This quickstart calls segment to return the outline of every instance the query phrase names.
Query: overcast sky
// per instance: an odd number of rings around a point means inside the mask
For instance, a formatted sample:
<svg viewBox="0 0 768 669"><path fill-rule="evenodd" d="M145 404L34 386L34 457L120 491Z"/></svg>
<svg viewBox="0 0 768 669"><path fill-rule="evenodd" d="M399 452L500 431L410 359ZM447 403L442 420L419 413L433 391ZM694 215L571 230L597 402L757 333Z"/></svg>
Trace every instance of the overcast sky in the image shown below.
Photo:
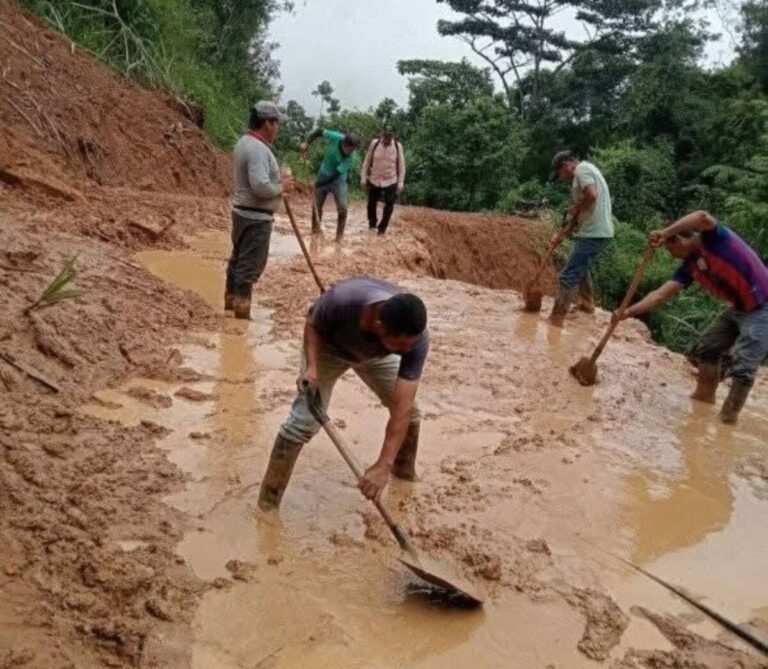
<svg viewBox="0 0 768 669"><path fill-rule="evenodd" d="M281 82L284 88L283 101L294 99L301 103L312 116L319 112L319 101L310 94L322 80L330 81L344 108L368 108L388 96L402 104L407 101L406 79L397 73L396 61L415 58L457 60L466 57L472 62L483 64L464 43L455 38L439 36L436 27L438 19L455 17L445 4L430 0L295 0L295 12L278 15L271 27L271 39L281 44L276 55L281 64ZM730 50L725 41L709 49L708 60L717 61L730 57ZM561 26L568 30L568 17L561 16Z"/></svg>

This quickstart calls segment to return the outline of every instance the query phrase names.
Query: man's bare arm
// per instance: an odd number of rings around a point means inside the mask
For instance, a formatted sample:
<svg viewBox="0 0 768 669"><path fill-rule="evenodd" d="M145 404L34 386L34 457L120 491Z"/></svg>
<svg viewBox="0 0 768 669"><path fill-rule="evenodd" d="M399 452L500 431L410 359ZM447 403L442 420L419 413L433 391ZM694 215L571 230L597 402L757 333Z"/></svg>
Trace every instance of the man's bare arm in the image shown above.
<svg viewBox="0 0 768 669"><path fill-rule="evenodd" d="M318 387L318 361L320 346L320 337L312 322L312 316L310 315L305 322L304 335L304 352L306 360L306 366L305 370L299 378L297 384L299 388L299 392L303 392L301 386L303 381L308 381L314 389Z"/></svg>
<svg viewBox="0 0 768 669"><path fill-rule="evenodd" d="M636 317L651 311L681 292L685 288L682 284L670 279L657 289L648 294L647 296L635 304L627 308L622 315L622 320L631 317ZM614 312L614 317L618 317L618 313Z"/></svg>
<svg viewBox="0 0 768 669"><path fill-rule="evenodd" d="M701 232L714 229L717 224L716 219L706 211L700 210L689 214L681 218L673 224L662 230L652 232L649 237L652 244L659 246L669 239L679 234L690 231L694 231Z"/></svg>
<svg viewBox="0 0 768 669"><path fill-rule="evenodd" d="M395 388L394 402L390 412L390 417L386 427L384 442L379 457L374 465L368 469L360 483L360 487L364 495L370 499L378 497L387 485L392 467L406 435L410 421L415 398L420 381L411 381L404 379L398 379Z"/></svg>
<svg viewBox="0 0 768 669"><path fill-rule="evenodd" d="M595 202L598 196L597 186L594 184L590 184L585 188L581 198L568 208L568 214L570 219L576 223L582 213L590 208Z"/></svg>

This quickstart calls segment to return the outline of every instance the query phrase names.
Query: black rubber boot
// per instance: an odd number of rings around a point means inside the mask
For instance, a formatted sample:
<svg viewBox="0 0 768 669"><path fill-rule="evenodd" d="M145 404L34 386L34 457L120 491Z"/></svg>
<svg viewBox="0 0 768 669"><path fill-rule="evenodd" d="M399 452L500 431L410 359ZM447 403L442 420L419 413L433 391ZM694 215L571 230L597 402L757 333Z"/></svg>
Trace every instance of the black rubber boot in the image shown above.
<svg viewBox="0 0 768 669"><path fill-rule="evenodd" d="M720 368L719 363L699 362L697 385L695 391L691 394L691 398L703 402L713 404L716 402L716 393L720 380Z"/></svg>
<svg viewBox="0 0 768 669"><path fill-rule="evenodd" d="M410 481L417 480L415 464L417 454L420 428L420 423L411 423L409 427L402 445L396 457L392 470L392 474L398 478Z"/></svg>
<svg viewBox="0 0 768 669"><path fill-rule="evenodd" d="M235 295L230 292L225 292L224 299L224 311L233 311L234 307Z"/></svg>
<svg viewBox="0 0 768 669"><path fill-rule="evenodd" d="M346 212L338 214L337 222L336 241L339 242L343 239L347 218L347 213Z"/></svg>
<svg viewBox="0 0 768 669"><path fill-rule="evenodd" d="M754 383L753 379L748 380L736 378L733 378L731 387L728 395L721 409L720 416L721 421L726 424L735 424L741 411L745 404Z"/></svg>
<svg viewBox="0 0 768 669"><path fill-rule="evenodd" d="M258 505L261 510L265 511L278 510L281 500L290 479L296 461L304 444L289 441L278 435L273 446L268 465L261 484Z"/></svg>

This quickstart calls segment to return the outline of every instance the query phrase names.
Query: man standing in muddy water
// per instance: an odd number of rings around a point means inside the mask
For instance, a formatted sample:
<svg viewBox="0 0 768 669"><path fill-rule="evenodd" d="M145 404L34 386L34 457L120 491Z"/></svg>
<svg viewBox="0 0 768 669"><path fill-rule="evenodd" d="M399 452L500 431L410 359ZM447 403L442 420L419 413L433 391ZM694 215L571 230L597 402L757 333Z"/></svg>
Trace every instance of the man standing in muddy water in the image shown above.
<svg viewBox="0 0 768 669"><path fill-rule="evenodd" d="M290 175L282 175L271 147L279 132L280 124L288 119L273 102L263 101L256 104L251 111L248 131L236 144L233 155L234 177L234 190L232 216L232 252L227 266L225 296L225 310L232 310L237 319L250 319L252 286L259 280L267 264L274 213L279 208L283 194L290 192L294 182Z"/></svg>
<svg viewBox="0 0 768 669"><path fill-rule="evenodd" d="M315 206L312 215L312 233L320 232L323 206L329 194L333 194L337 209L337 222L336 241L340 242L343 237L348 214L348 173L354 162L358 142L352 135L333 130L324 130L318 128L311 133L305 142L300 145L300 151L304 156L313 142L321 136L326 140L326 147L323 159L315 183Z"/></svg>
<svg viewBox="0 0 768 669"><path fill-rule="evenodd" d="M549 320L552 325L561 327L578 292L579 301L576 308L591 314L595 311L594 292L590 271L597 258L606 250L614 236L611 198L607 183L596 166L586 161L579 161L570 151L562 151L553 156L551 180L557 179L571 184L571 204L567 209L568 219L573 225L572 235L576 241L568 261L559 278L559 290Z"/></svg>
<svg viewBox="0 0 768 669"><path fill-rule="evenodd" d="M426 306L416 295L402 292L396 285L370 277L357 277L338 282L320 297L310 310L304 327L304 344L301 369L297 384L299 389L287 419L279 430L261 486L258 504L263 511L276 510L279 505L302 447L316 434L320 427L308 408L301 387L306 382L319 390L323 405L327 407L336 381L351 367L390 411L382 447L377 462L366 470L359 489L370 499L378 497L386 486L391 474L404 480L416 480L415 462L418 448L420 412L415 398L429 347Z"/></svg>
<svg viewBox="0 0 768 669"><path fill-rule="evenodd" d="M735 423L753 385L758 368L768 355L768 269L751 247L734 232L704 211L697 211L682 218L665 229L651 233L650 242L655 246L664 245L668 253L683 261L671 279L620 314L614 313L614 319L639 316L659 306L695 282L717 298L729 302L731 306L716 317L701 336L691 356L693 362L698 365L698 383L692 397L702 402L715 403L717 387L721 379L721 359L726 353L730 359L726 374L732 378L731 387L720 413L721 421L730 424Z"/></svg>

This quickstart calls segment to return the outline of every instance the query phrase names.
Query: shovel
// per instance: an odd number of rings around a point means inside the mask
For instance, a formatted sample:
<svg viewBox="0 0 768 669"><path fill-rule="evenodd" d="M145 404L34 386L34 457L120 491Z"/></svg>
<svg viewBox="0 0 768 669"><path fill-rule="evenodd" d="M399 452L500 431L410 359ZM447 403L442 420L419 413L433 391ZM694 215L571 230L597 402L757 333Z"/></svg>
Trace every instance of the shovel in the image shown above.
<svg viewBox="0 0 768 669"><path fill-rule="evenodd" d="M612 320L605 334L598 344L590 357L583 357L568 370L582 386L590 386L596 384L597 374L596 362L619 323L619 320ZM648 244L644 255L633 277L627 292L618 309L618 314L621 315L625 311L639 286L645 272L653 257L655 248Z"/></svg>
<svg viewBox="0 0 768 669"><path fill-rule="evenodd" d="M539 312L541 309L543 295L539 281L542 274L550 262L551 258L555 251L562 243L566 237L572 230L572 225L566 225L567 215L567 211L563 217L563 226L558 234L551 242L542 260L533 277L526 286L524 291L525 311L530 312Z"/></svg>
<svg viewBox="0 0 768 669"><path fill-rule="evenodd" d="M459 580L437 562L419 555L405 530L394 520L389 511L378 498L372 501L398 542L403 552L398 560L420 578L442 590L458 603L476 606L482 604L483 599L470 585ZM308 407L313 416L322 426L352 471L359 482L364 474L360 465L343 441L341 436L331 422L321 403L320 392L304 381L303 390Z"/></svg>

